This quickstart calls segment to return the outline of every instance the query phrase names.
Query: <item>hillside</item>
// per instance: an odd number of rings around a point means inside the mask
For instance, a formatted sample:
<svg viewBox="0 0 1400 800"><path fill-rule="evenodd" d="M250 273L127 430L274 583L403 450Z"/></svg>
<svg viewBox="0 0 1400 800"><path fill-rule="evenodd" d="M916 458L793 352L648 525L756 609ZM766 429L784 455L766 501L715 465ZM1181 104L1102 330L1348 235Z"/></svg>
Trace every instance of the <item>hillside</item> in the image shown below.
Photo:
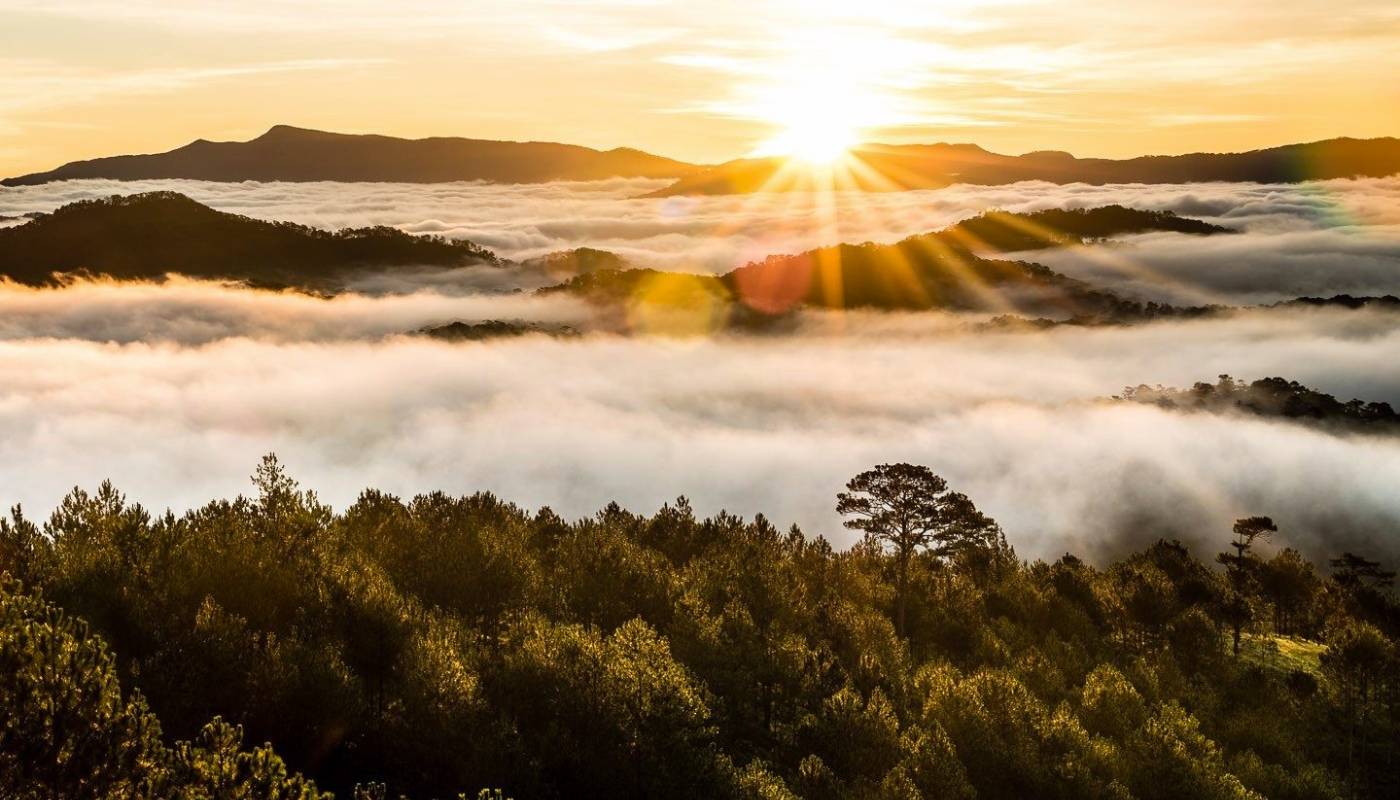
<svg viewBox="0 0 1400 800"><path fill-rule="evenodd" d="M1141 210L1114 204L1106 206L1084 209L1049 209L1026 213L1015 213L993 210L946 228L935 235L950 245L986 252L1011 252L1077 244L1124 235L1152 232L1169 232L1196 235L1232 233L1232 229L1177 215L1171 212Z"/></svg>
<svg viewBox="0 0 1400 800"><path fill-rule="evenodd" d="M1359 139L1343 138L1236 153L1198 153L1174 156L1146 156L1122 160L1075 157L1068 153L1038 152L1017 156L997 154L972 144L866 145L854 148L850 156L865 166L842 175L838 183L849 188L870 191L938 188L956 183L994 185L1036 180L1059 184L1166 183L1208 182L1212 181L1282 183L1337 178L1385 176L1400 173L1400 138ZM740 194L761 191L792 191L810 187L810 179L799 171L785 170L786 158L738 159L681 179L651 196Z"/></svg>
<svg viewBox="0 0 1400 800"><path fill-rule="evenodd" d="M707 304L716 299L738 299L745 309L763 315L776 315L796 307L979 311L1049 315L1064 318L1139 318L1174 311L1165 307L1127 300L1033 263L986 258L980 253L1039 249L1129 233L1169 231L1207 235L1229 230L1168 213L1109 206L1075 211L1050 210L1030 213L989 212L933 233L912 236L893 244L843 244L790 255L775 255L717 277L693 276L684 294L669 286L668 299L672 304ZM565 292L604 303L625 301L636 297L663 274L653 270L600 269L541 291Z"/></svg>
<svg viewBox="0 0 1400 800"><path fill-rule="evenodd" d="M284 222L270 222L217 211L175 192L155 192L72 203L20 226L0 229L0 276L32 286L51 282L54 273L83 271L123 279L157 279L170 272L198 278L238 280L261 284L310 288L334 288L338 279L359 269L404 266L453 266L497 262L493 253L470 242L410 235L386 226L332 232Z"/></svg>
<svg viewBox="0 0 1400 800"><path fill-rule="evenodd" d="M1023 562L1011 546L1025 532L1007 531L927 466L887 463L852 478L835 507L871 539L848 550L761 517L698 516L684 497L647 516L611 503L581 520L523 508L487 494L402 497L367 488L350 507L333 511L267 457L257 471L252 495L213 501L183 513L150 513L109 484L70 493L47 521L0 515L0 797L194 797L361 798L715 798L757 800L902 798L1216 800L1396 796L1400 700L1394 690L1400 611L1388 565L1339 548L1311 557L1289 548L1304 533L1281 523L1270 544L1235 554L1230 529L1204 531L1200 548L1164 540L1097 566L1068 553L1053 562ZM906 514L917 503L938 508L935 539L900 552L864 498Z"/></svg>
<svg viewBox="0 0 1400 800"><path fill-rule="evenodd" d="M1115 400L1152 405L1173 410L1281 418L1343 431L1393 434L1400 433L1400 415L1386 402L1368 402L1358 399L1346 401L1281 377L1269 377L1246 383L1223 374L1215 384L1198 382L1189 389L1142 385L1126 388Z"/></svg>
<svg viewBox="0 0 1400 800"><path fill-rule="evenodd" d="M8 186L35 185L53 181L98 178L128 180L183 178L212 181L359 181L429 183L476 180L506 183L532 183L559 180L594 180L615 177L679 178L693 173L699 167L628 148L603 151L573 145L543 142L514 142L445 137L406 139L386 136L340 134L279 125L247 142L210 142L202 139L163 154L123 155L69 163L50 171L10 178L0 182Z"/></svg>

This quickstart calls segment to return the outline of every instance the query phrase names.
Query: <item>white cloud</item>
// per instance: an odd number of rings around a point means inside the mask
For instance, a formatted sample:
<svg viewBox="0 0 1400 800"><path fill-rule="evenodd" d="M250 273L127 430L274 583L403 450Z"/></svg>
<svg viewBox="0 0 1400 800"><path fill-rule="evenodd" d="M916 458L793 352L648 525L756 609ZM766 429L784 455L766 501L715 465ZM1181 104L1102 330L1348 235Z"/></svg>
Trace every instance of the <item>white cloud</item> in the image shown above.
<svg viewBox="0 0 1400 800"><path fill-rule="evenodd" d="M0 281L0 339L72 338L103 342L173 342L192 345L243 337L273 342L374 340L458 321L519 320L580 327L593 321L593 311L583 303L561 296L448 294L420 289L422 285L454 279L457 271L427 273L415 284L412 275L366 279L379 287L394 279L396 288L413 288L413 293L373 297L347 293L328 300L292 292L255 291L212 282L173 278L164 283L121 283L108 281L76 280L62 288L34 288Z"/></svg>
<svg viewBox="0 0 1400 800"><path fill-rule="evenodd" d="M595 336L566 340L535 337L454 346L419 340L289 342L230 339L194 348L170 343L105 344L44 338L0 343L0 501L23 501L32 515L45 512L70 487L111 477L142 503L180 508L246 489L245 476L261 453L275 450L308 485L342 507L367 485L401 493L489 489L531 507L547 504L569 516L587 515L612 499L643 511L684 493L704 512L760 513L846 543L830 503L846 477L875 462L906 460L930 464L1004 523L1014 543L1028 556L1054 556L1068 548L1093 554L1167 534L1215 546L1240 514L1268 513L1280 521L1288 543L1320 556L1348 545L1392 554L1396 543L1376 538L1400 523L1400 438L1337 437L1287 423L1175 414L1151 407L1107 405L1095 400L1142 381L1181 385L1225 371L1247 377L1284 374L1347 397L1400 401L1400 378L1390 366L1400 339L1393 317L1340 312L1254 313L1237 319L1039 334L964 334L943 317L916 315L837 320L816 316L803 332L786 337L682 340Z"/></svg>

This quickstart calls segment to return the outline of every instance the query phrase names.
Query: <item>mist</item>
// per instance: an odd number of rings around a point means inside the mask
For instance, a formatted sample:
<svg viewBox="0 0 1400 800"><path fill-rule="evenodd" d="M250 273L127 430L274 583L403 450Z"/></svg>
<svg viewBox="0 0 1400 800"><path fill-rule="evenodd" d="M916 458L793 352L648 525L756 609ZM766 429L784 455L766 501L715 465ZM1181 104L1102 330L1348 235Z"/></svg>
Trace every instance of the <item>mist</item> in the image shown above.
<svg viewBox="0 0 1400 800"><path fill-rule="evenodd" d="M376 339L459 321L471 323L491 319L516 320L557 325L586 326L596 313L580 301L557 295L546 298L520 294L498 296L444 293L412 289L411 275L376 279L381 284L396 278L405 293L367 295L354 292L323 298L293 291L264 291L218 282L172 277L161 283L74 279L59 287L35 288L0 280L0 339L69 338L104 342L169 342L191 345L242 337L281 342Z"/></svg>
<svg viewBox="0 0 1400 800"><path fill-rule="evenodd" d="M763 514L844 547L852 540L832 511L835 494L849 476L875 463L905 460L929 465L1000 521L1024 557L1052 557L1069 550L1102 558L1166 535L1213 548L1242 514L1272 514L1283 530L1277 542L1320 558L1344 548L1395 556L1400 543L1379 533L1400 529L1400 438L1340 436L1287 422L1181 413L1103 400L1136 382L1185 385L1226 371L1244 379L1279 374L1345 397L1400 402L1400 375L1392 366L1400 335L1392 315L1324 310L1246 312L1234 317L1132 327L973 334L947 315L807 315L796 333L782 337L632 338L604 334L561 340L541 335L454 345L401 336L365 340L356 312L319 325L354 333L349 339L226 338L204 344L40 338L0 341L0 499L45 515L68 489L112 478L131 498L158 509L180 509L249 489L246 477L261 454L275 450L303 483L340 508L368 486L407 495L438 489L456 493L489 490L530 508L548 505L569 518L591 514L610 500L646 512L684 493L701 513ZM257 303L317 303L336 310L336 303L275 296Z"/></svg>
<svg viewBox="0 0 1400 800"><path fill-rule="evenodd" d="M1304 296L1328 296L1341 293L1360 296L1400 294L1400 226L1377 228L1329 228L1270 233L1254 231L1229 236L1189 237L1162 233L1134 236L1112 244L1015 254L1016 258L1035 261L1063 273L1131 297L1173 304L1254 304L1278 302Z"/></svg>

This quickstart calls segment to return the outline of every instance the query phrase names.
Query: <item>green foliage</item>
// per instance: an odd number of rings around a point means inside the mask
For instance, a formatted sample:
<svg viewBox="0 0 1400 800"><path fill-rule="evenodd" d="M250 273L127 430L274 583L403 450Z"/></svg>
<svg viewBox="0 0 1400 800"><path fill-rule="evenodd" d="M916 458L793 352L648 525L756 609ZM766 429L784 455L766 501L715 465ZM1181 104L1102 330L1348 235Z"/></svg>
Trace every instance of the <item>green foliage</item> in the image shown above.
<svg viewBox="0 0 1400 800"><path fill-rule="evenodd" d="M540 759L542 771L554 785L575 786L584 795L663 796L713 787L699 794L710 795L719 789L718 750L703 689L672 656L665 640L643 621L632 620L605 637L593 628L528 619L509 635L515 645L497 668L487 690L497 707L514 722L531 753Z"/></svg>
<svg viewBox="0 0 1400 800"><path fill-rule="evenodd" d="M296 800L314 800L320 796L313 784L290 772L269 747L241 750L242 730L217 719L205 726L192 742L180 742L168 749L162 741L160 726L139 695L123 696L111 655L101 640L88 634L86 628L7 578L0 578L0 705L6 712L0 727L0 795L17 798L77 797Z"/></svg>
<svg viewBox="0 0 1400 800"><path fill-rule="evenodd" d="M0 796L220 797L318 797L308 778L357 799L478 796L492 797L949 798L1275 798L1392 796L1400 781L1395 744L1400 738L1400 613L1384 567L1357 555L1340 560L1338 580L1324 579L1295 551L1265 559L1237 546L1218 570L1174 542L1161 542L1099 569L1069 555L1051 564L1018 562L994 523L927 469L890 464L885 479L853 483L851 498L898 500L891 512L845 503L871 532L916 533L902 557L897 537L873 537L843 552L761 518L696 517L684 497L647 517L613 506L571 523L544 509L531 515L488 494L399 498L368 490L344 512L333 513L270 458L257 468L252 495L154 517L105 483L93 493L75 490L41 526L16 511L0 524L0 570L9 573L0 591ZM1241 630L1241 658L1230 657L1234 626ZM1238 545L1269 526L1251 520ZM924 521L901 529L900 508Z"/></svg>

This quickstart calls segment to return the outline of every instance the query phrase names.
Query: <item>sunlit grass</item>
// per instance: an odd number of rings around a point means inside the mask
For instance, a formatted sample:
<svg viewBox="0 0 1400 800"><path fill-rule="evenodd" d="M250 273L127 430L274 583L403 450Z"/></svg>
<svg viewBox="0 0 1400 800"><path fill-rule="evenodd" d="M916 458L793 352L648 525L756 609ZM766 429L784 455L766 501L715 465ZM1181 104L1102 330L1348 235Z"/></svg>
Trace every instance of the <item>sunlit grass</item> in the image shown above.
<svg viewBox="0 0 1400 800"><path fill-rule="evenodd" d="M1245 635L1241 641L1240 658L1246 663L1270 670L1286 673L1296 671L1305 672L1316 676L1320 674L1320 658L1327 648L1326 644L1300 638L1274 635Z"/></svg>

